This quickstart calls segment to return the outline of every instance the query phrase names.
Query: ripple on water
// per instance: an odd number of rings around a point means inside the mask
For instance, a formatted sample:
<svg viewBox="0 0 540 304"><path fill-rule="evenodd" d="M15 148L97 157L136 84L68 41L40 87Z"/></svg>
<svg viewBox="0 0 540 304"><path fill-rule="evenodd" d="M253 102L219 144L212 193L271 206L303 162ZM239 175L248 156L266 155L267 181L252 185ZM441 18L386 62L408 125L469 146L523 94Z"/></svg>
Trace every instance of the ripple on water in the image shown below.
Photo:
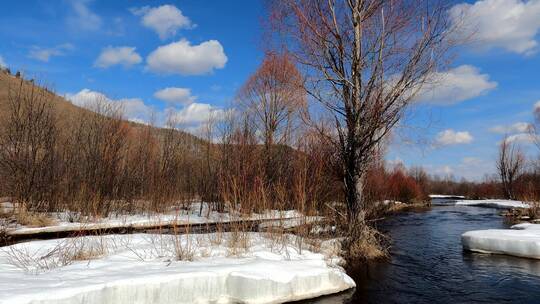
<svg viewBox="0 0 540 304"><path fill-rule="evenodd" d="M356 273L351 274L358 284L356 291L310 301L306 303L453 303L540 303L540 261L499 255L492 255L464 252L462 248L460 235L465 231L483 229L508 227L497 210L477 207L451 206L435 206L429 210L418 212L407 212L389 219L378 227L392 238L391 261L382 263L375 263Z"/></svg>

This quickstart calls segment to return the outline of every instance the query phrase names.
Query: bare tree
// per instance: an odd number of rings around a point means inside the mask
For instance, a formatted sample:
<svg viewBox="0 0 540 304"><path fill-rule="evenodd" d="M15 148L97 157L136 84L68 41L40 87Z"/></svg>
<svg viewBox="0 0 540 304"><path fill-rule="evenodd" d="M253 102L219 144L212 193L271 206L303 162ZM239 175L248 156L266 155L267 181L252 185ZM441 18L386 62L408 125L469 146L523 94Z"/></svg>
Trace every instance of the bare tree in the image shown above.
<svg viewBox="0 0 540 304"><path fill-rule="evenodd" d="M349 224L364 223L365 211L363 194L366 173L379 145L403 116L404 110L426 83L432 79L431 75L447 58L452 31L445 8L428 0L395 1L371 0L285 0L271 2L271 23L295 59L305 67L308 78L306 88L309 94L333 114L337 136L334 142L339 151L341 162L341 176L343 180Z"/></svg>
<svg viewBox="0 0 540 304"><path fill-rule="evenodd" d="M281 143L286 140L290 133L290 129L293 117L304 104L306 95L303 86L303 78L287 54L280 55L272 53L268 53L265 57L264 61L255 73L249 78L240 91L238 98L247 111L254 113L256 125L263 137L265 146L269 147L275 143Z"/></svg>
<svg viewBox="0 0 540 304"><path fill-rule="evenodd" d="M199 167L200 171L198 193L205 202L212 203L219 206L219 198L217 189L218 187L217 173L216 151L214 141L216 134L215 128L218 121L217 113L211 111L201 127L201 136L204 140L203 147L204 145L204 156L201 157ZM202 215L203 204L200 204L199 215ZM217 206L217 210L222 208ZM210 212L210 207L207 211Z"/></svg>
<svg viewBox="0 0 540 304"><path fill-rule="evenodd" d="M264 144L264 154L266 178L270 184L274 183L276 178L280 175L281 160L276 160L277 154L282 149L273 145L288 144L295 124L298 120L300 109L306 104L306 93L303 87L303 77L299 72L288 54L267 53L259 69L245 82L238 95L238 99L248 118L252 120L257 133L261 134Z"/></svg>
<svg viewBox="0 0 540 304"><path fill-rule="evenodd" d="M55 190L56 158L56 143L58 135L55 117L53 113L51 102L53 95L32 84L25 84L24 80L20 80L19 85L15 88L10 90L8 98L8 112L7 120L3 122L0 134L0 174L10 195L17 201L32 209L42 207L47 203L52 208L52 195Z"/></svg>
<svg viewBox="0 0 540 304"><path fill-rule="evenodd" d="M516 180L523 171L526 161L523 153L515 143L508 140L506 136L501 143L499 149L499 153L497 161L497 168L501 182L504 195L508 199L515 199L515 184Z"/></svg>
<svg viewBox="0 0 540 304"><path fill-rule="evenodd" d="M127 156L127 141L128 125L122 118L122 111L120 105L113 104L102 98L98 98L87 105L92 111L84 112L75 125L69 140L70 144L66 152L66 158L68 174L70 180L69 195L80 192L81 198L86 204L78 207L83 207L83 211L106 216L111 207L109 202L117 198L123 185L122 174L123 165Z"/></svg>

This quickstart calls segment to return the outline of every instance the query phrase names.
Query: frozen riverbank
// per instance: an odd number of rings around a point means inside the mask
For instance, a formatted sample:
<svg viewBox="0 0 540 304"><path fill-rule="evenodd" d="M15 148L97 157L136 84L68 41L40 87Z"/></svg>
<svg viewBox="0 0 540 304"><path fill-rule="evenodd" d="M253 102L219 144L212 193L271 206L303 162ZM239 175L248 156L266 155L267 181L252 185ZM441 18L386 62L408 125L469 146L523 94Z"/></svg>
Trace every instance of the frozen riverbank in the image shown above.
<svg viewBox="0 0 540 304"><path fill-rule="evenodd" d="M486 253L503 254L521 257L540 259L540 225L536 224L520 224L512 226L512 229L494 229L469 231L462 234L462 244L464 249L472 251Z"/></svg>
<svg viewBox="0 0 540 304"><path fill-rule="evenodd" d="M508 200L488 199L483 200L459 200L454 204L457 206L472 206L492 208L501 209L528 208L530 208L528 204L520 201Z"/></svg>
<svg viewBox="0 0 540 304"><path fill-rule="evenodd" d="M84 217L67 213L52 213L48 214L54 224L49 225L42 227L32 227L21 225L7 228L7 234L12 236L25 235L32 235L42 233L71 232L76 232L84 230L98 230L118 228L135 228L140 229L157 227L169 225L208 224L228 223L238 221L247 221L298 220L305 218L301 214L294 210L279 211L277 210L269 210L262 213L249 215L224 212L222 213L210 210L208 205L204 203L201 209L201 203L191 203L187 209L174 209L165 213L127 214L112 215L104 218L94 218ZM313 217L307 219L308 222L318 219Z"/></svg>
<svg viewBox="0 0 540 304"><path fill-rule="evenodd" d="M265 237L263 233L211 234L173 236L169 235L112 235L101 237L86 237L75 239L63 239L23 243L3 248L0 252L0 303L4 304L112 303L118 304L151 303L278 303L305 299L338 292L354 287L356 283L337 265L339 260L332 242L321 243L320 254L307 250L308 246L292 236L279 240Z"/></svg>

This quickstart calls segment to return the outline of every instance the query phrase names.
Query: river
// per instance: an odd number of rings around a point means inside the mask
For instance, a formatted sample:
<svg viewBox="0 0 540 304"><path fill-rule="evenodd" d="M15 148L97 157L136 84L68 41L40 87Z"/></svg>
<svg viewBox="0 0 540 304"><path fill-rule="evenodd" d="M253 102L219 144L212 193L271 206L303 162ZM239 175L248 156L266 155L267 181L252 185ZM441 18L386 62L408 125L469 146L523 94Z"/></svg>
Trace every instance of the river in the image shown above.
<svg viewBox="0 0 540 304"><path fill-rule="evenodd" d="M306 303L330 304L337 303L499 303L540 303L540 260L536 260L497 255L463 252L460 237L464 231L493 228L507 228L509 224L499 214L499 210L483 208L445 205L447 206L435 206L423 211L410 211L389 218L381 223L379 228L392 238L391 259L385 262L375 263L359 273L351 273L357 284L356 290L341 294L311 301Z"/></svg>

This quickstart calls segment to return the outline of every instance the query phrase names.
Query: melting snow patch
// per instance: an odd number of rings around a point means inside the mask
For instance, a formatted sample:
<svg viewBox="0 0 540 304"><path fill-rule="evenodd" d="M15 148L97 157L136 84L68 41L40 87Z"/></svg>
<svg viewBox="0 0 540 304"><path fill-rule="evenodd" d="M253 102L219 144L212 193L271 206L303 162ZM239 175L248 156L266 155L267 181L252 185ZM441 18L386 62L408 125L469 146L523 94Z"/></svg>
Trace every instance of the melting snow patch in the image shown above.
<svg viewBox="0 0 540 304"><path fill-rule="evenodd" d="M528 204L520 201L504 200L489 199L487 200L460 200L456 202L456 206L474 206L491 208L502 209L525 208L529 208Z"/></svg>
<svg viewBox="0 0 540 304"><path fill-rule="evenodd" d="M433 199L465 199L465 196L455 195L446 195L434 194L430 194L429 197Z"/></svg>
<svg viewBox="0 0 540 304"><path fill-rule="evenodd" d="M167 213L149 214L119 215L94 220L90 219L86 219L83 221L71 221L68 213L62 213L50 214L59 220L56 225L41 227L29 227L21 226L8 230L8 235L23 235L43 233L71 231L76 232L82 230L93 230L115 228L123 227L128 228L149 228L164 225L170 225L174 224L181 225L189 223L194 224L209 223L207 224L220 223L227 223L232 221L247 220L276 220L299 219L303 215L294 210L281 211L275 210L269 210L259 214L244 215L240 214L221 213L209 210L208 204L204 203L201 209L201 203L191 203L187 210L173 210ZM201 215L198 214L202 210Z"/></svg>
<svg viewBox="0 0 540 304"><path fill-rule="evenodd" d="M462 244L464 249L477 252L488 253L503 254L521 257L540 259L540 225L532 224L520 224L512 226L512 229L495 229L472 231L462 234Z"/></svg>
<svg viewBox="0 0 540 304"><path fill-rule="evenodd" d="M339 292L356 286L354 281L339 267L331 243L321 245L323 254L299 249L297 239L291 235L285 244L266 237L261 233L242 233L241 238L231 233L217 234L185 235L180 236L136 234L78 238L79 249L104 248L88 260L68 259L73 253L72 239L36 241L5 247L0 250L0 304L23 304L112 303L116 304L157 303L277 303L300 300ZM174 258L181 252L191 261L181 261ZM231 247L231 243L241 239L244 246ZM33 264L44 259L45 263Z"/></svg>

